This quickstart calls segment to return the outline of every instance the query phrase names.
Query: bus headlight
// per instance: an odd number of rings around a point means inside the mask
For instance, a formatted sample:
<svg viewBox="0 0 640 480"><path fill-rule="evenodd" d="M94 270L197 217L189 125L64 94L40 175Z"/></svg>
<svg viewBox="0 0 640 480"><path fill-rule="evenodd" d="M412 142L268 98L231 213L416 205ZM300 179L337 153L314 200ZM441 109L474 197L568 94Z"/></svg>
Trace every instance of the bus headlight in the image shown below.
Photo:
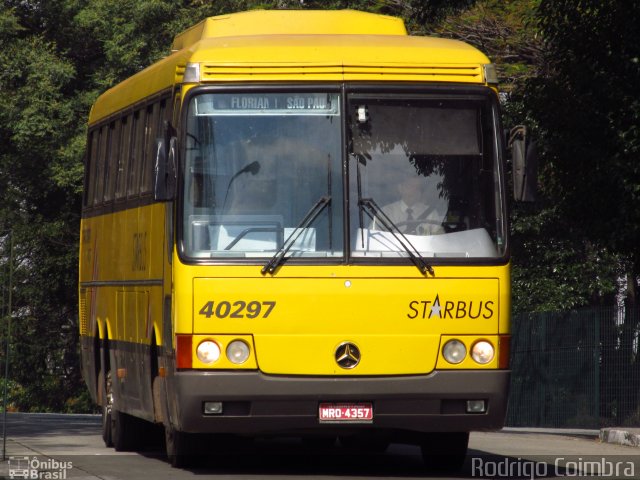
<svg viewBox="0 0 640 480"><path fill-rule="evenodd" d="M243 341L239 340L235 340L230 342L226 350L226 354L229 361L235 364L239 365L245 363L248 359L250 355L250 350L248 345Z"/></svg>
<svg viewBox="0 0 640 480"><path fill-rule="evenodd" d="M209 364L216 362L219 358L221 353L220 348L216 342L209 340L205 340L200 343L197 348L196 353L197 357L202 363Z"/></svg>
<svg viewBox="0 0 640 480"><path fill-rule="evenodd" d="M450 340L444 345L443 350L443 355L446 361L452 364L458 364L462 362L466 356L466 348L464 344L458 340Z"/></svg>
<svg viewBox="0 0 640 480"><path fill-rule="evenodd" d="M471 351L471 355L474 361L480 364L486 364L490 363L493 359L495 355L495 350L491 343L482 339L474 344Z"/></svg>

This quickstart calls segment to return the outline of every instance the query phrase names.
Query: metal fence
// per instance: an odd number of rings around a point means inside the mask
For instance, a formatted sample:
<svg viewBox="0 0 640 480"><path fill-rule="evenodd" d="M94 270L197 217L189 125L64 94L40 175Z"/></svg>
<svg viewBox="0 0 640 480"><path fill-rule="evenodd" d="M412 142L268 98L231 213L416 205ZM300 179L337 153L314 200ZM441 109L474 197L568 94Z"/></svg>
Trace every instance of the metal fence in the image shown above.
<svg viewBox="0 0 640 480"><path fill-rule="evenodd" d="M514 316L511 349L512 380L508 412L506 422L508 426L594 428L613 426L640 426L640 355L639 350L640 308L598 307L567 312L533 313Z"/></svg>

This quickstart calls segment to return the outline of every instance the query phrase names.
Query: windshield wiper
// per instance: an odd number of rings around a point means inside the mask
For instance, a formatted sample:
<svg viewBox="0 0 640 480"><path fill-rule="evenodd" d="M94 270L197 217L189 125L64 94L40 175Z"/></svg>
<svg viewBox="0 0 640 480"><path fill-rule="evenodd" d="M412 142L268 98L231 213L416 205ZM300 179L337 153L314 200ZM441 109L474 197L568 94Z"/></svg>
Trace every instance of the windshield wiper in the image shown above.
<svg viewBox="0 0 640 480"><path fill-rule="evenodd" d="M330 204L331 198L330 196L321 196L318 200L310 209L302 220L286 239L280 248L269 261L261 270L261 274L269 273L273 274L278 267L284 260L285 256L306 228L316 219L326 206Z"/></svg>
<svg viewBox="0 0 640 480"><path fill-rule="evenodd" d="M429 273L434 276L434 270L424 259L419 252L400 230L397 226L383 211L375 202L372 198L360 198L358 204L360 208L365 208L369 216L373 219L377 219L384 228L392 234L409 256L411 260L418 269L423 274Z"/></svg>
<svg viewBox="0 0 640 480"><path fill-rule="evenodd" d="M363 216L362 193L362 187L360 167L361 163L362 163L360 158L358 157L356 166L357 170L357 179L358 211L359 227L361 234L361 238L362 246L363 250L365 245L364 232L364 220Z"/></svg>

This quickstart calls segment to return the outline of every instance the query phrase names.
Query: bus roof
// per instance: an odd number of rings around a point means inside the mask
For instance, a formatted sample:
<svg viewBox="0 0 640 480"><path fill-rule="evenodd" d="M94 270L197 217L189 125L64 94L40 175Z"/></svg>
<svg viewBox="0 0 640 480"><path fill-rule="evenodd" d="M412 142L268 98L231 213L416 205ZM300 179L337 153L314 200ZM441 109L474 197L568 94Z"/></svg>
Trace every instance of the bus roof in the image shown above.
<svg viewBox="0 0 640 480"><path fill-rule="evenodd" d="M173 52L186 48L203 39L221 37L277 35L310 35L329 34L333 35L346 34L407 35L403 19L351 10L325 11L301 10L255 10L240 13L210 17L197 24L175 37L172 47Z"/></svg>
<svg viewBox="0 0 640 480"><path fill-rule="evenodd" d="M490 63L486 56L470 45L455 40L407 35L402 19L350 10L326 11L259 10L209 18L175 37L173 53L112 88L99 97L91 111L90 123L94 123L157 93L183 82L187 64L199 65L199 82L217 82L368 81L416 81L470 83L486 83L483 65Z"/></svg>

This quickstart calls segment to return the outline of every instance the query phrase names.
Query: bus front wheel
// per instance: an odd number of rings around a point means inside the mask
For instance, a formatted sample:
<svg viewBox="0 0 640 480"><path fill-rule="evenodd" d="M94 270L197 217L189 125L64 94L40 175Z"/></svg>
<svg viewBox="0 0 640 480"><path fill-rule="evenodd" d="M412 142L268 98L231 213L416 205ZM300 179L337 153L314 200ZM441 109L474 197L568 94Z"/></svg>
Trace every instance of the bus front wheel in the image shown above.
<svg viewBox="0 0 640 480"><path fill-rule="evenodd" d="M173 467L181 467L188 466L192 458L192 445L191 436L187 433L176 430L171 426L165 426L165 441L167 458Z"/></svg>
<svg viewBox="0 0 640 480"><path fill-rule="evenodd" d="M111 432L114 449L121 452L137 450L143 446L143 421L137 418L119 411L112 407L111 414Z"/></svg>

